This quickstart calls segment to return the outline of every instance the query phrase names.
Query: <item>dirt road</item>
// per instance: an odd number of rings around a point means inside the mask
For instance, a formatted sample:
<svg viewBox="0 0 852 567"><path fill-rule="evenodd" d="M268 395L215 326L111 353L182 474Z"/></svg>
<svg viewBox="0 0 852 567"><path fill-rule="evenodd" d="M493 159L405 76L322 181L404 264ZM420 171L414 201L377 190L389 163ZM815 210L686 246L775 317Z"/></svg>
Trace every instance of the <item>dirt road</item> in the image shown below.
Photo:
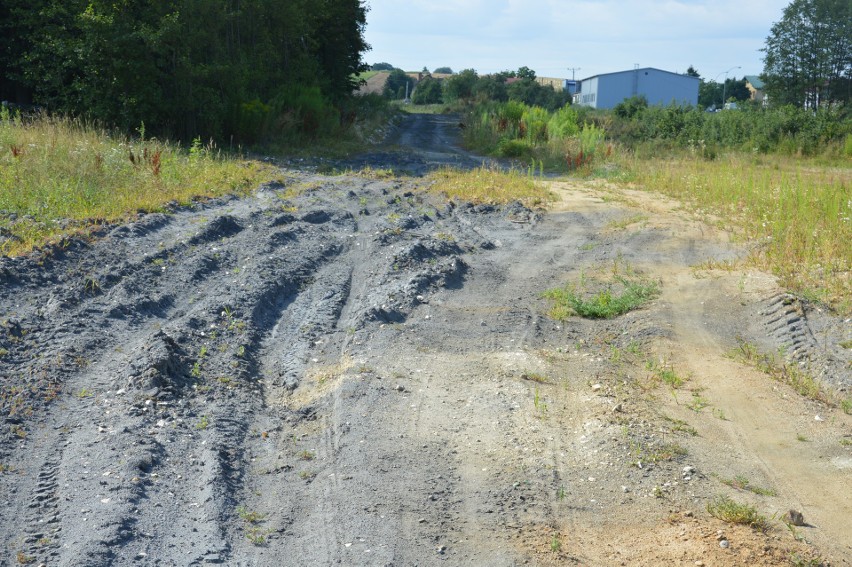
<svg viewBox="0 0 852 567"><path fill-rule="evenodd" d="M661 197L581 182L552 182L560 201L549 211L450 204L422 192L418 177L331 176L287 169L282 184L263 187L251 198L212 201L166 215L141 215L136 222L25 259L0 259L2 415L6 428L0 444L0 565L100 566L113 565L783 565L820 558L831 565L852 565L852 415L801 397L785 385L727 355L742 340L764 352L784 352L848 395L850 384L849 324L785 294L766 273L703 269L702 262L740 256L741 245ZM662 294L647 306L610 321L549 320L540 292L581 278L606 278L615 270L639 272L660 282ZM394 147L359 159L369 164L417 173L443 163L479 164L452 142L453 119L418 117L400 128ZM752 505L771 520L767 533L717 520L706 510L721 494ZM787 527L780 519L791 508L803 513L806 525ZM676 388L659 381L659 369L667 369L683 380Z"/></svg>

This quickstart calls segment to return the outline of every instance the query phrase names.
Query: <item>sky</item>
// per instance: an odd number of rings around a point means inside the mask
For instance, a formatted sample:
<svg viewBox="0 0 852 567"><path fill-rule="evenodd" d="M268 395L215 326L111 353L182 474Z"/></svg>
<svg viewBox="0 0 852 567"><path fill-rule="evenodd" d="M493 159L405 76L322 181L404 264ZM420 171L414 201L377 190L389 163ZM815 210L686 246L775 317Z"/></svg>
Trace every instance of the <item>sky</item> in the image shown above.
<svg viewBox="0 0 852 567"><path fill-rule="evenodd" d="M762 48L774 22L779 21L790 0L470 0L365 0L368 7L366 38L372 49L363 56L367 63L386 62L410 72L448 66L455 72L472 67L480 74L530 67L538 76L581 79L599 74L633 69L636 65L683 73L692 65L704 79L722 81L725 76L740 78L745 75L758 75L763 71Z"/></svg>

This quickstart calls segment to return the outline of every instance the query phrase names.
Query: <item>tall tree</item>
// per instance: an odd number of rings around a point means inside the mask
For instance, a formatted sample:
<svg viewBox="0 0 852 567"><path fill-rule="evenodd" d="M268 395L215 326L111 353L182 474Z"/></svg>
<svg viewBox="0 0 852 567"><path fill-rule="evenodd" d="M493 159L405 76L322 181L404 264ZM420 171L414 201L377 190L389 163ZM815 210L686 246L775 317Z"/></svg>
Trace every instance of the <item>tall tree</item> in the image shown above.
<svg viewBox="0 0 852 567"><path fill-rule="evenodd" d="M847 0L794 0L784 10L782 19L773 25L764 48L764 72L762 76L770 102L815 108L820 105L849 102L852 82L852 3Z"/></svg>

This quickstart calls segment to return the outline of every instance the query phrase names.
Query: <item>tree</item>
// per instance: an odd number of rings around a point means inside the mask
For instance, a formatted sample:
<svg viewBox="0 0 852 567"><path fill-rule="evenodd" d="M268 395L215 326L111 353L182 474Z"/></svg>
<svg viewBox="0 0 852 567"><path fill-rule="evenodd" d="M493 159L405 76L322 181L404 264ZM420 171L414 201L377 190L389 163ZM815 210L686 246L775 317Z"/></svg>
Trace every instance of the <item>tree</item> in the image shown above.
<svg viewBox="0 0 852 567"><path fill-rule="evenodd" d="M370 69L374 71L390 71L394 70L394 66L389 63L383 62L379 62L371 65Z"/></svg>
<svg viewBox="0 0 852 567"><path fill-rule="evenodd" d="M409 86L409 93L412 81L410 76L400 69L394 69L388 77L382 94L387 98L394 100L403 99L405 96L407 83Z"/></svg>
<svg viewBox="0 0 852 567"><path fill-rule="evenodd" d="M478 80L478 76L475 70L471 69L465 69L459 73L447 78L444 85L444 90L446 101L465 100L473 97L474 86Z"/></svg>
<svg viewBox="0 0 852 567"><path fill-rule="evenodd" d="M695 68L694 68L691 64L687 70L686 75L688 76L700 78L701 76Z"/></svg>
<svg viewBox="0 0 852 567"><path fill-rule="evenodd" d="M762 76L770 102L812 108L827 104L849 102L852 80L852 4L847 0L793 0L784 11L782 19L773 25L764 47L764 70Z"/></svg>
<svg viewBox="0 0 852 567"><path fill-rule="evenodd" d="M441 74L453 74L452 68L448 67L439 67L434 70L434 73Z"/></svg>
<svg viewBox="0 0 852 567"><path fill-rule="evenodd" d="M419 82L412 96L412 102L419 105L424 104L440 104L443 100L443 94L441 81L428 76Z"/></svg>

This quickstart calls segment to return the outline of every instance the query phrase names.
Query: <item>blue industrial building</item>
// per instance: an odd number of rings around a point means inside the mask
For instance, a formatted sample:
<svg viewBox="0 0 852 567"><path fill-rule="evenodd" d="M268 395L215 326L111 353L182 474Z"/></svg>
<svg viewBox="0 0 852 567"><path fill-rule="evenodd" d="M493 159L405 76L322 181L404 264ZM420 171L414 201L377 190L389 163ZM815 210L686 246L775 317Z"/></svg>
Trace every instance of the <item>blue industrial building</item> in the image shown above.
<svg viewBox="0 0 852 567"><path fill-rule="evenodd" d="M697 105L700 78L648 67L618 72L597 75L581 80L579 92L574 95L574 103L595 108L604 109L612 108L626 99L636 96L644 96L649 105L668 105L674 103L680 105Z"/></svg>

